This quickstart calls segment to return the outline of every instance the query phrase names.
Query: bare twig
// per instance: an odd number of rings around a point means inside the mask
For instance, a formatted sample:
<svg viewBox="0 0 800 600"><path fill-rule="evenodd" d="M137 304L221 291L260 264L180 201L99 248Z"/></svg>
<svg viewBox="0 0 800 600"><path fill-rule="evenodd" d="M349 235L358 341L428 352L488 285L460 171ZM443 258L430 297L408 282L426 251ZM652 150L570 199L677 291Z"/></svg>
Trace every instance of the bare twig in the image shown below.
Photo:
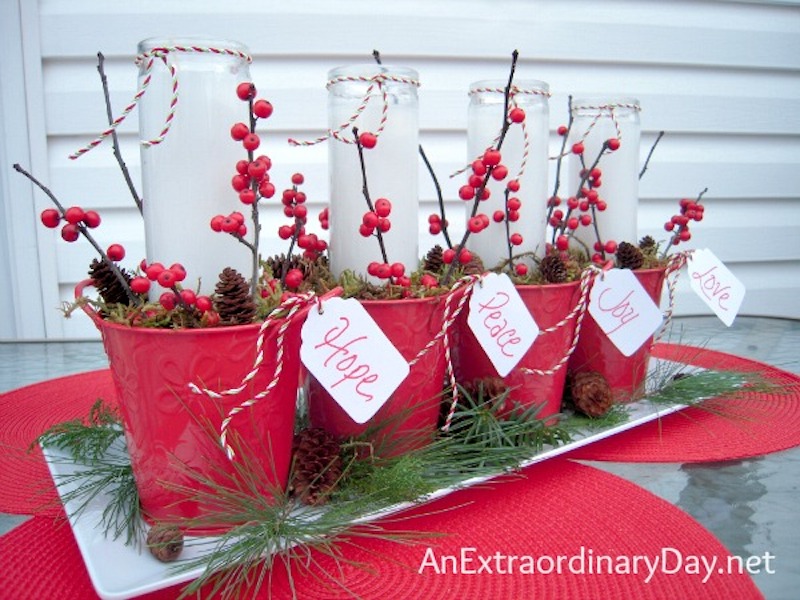
<svg viewBox="0 0 800 600"><path fill-rule="evenodd" d="M638 177L640 181L649 166L649 163L658 144L664 135L665 133L662 129L658 135L650 149L643 166Z"/></svg>
<svg viewBox="0 0 800 600"><path fill-rule="evenodd" d="M140 214L143 212L143 202L137 192L129 171L123 158L120 150L117 132L113 129L111 135L113 147L113 153L119 165L126 183ZM104 68L104 56L101 51L97 53L98 63L97 68L101 81L105 100L107 116L109 125L112 125L114 119L111 104L107 78Z"/></svg>

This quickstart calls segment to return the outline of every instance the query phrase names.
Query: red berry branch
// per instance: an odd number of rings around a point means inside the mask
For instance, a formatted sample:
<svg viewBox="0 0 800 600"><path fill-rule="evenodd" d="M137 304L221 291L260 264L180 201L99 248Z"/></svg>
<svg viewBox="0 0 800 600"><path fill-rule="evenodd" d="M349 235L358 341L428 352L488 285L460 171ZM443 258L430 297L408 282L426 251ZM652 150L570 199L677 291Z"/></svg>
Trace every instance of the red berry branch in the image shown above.
<svg viewBox="0 0 800 600"><path fill-rule="evenodd" d="M607 202L601 198L597 190L602 184L602 171L598 165L605 154L619 149L620 141L616 138L610 138L605 141L590 167L586 167L584 154L585 148L583 142L575 142L570 151L579 157L583 166L575 195L566 200L567 210L566 214L558 207L562 202L560 197L555 193L549 200L548 222L553 228L552 242L559 251L564 252L568 250L570 242L579 226L593 226L596 239L592 261L597 264L602 264L606 259L606 253L611 254L616 253L617 243L612 239L603 243L597 223L597 212L606 211ZM562 126L559 130L559 134L566 136L570 128ZM575 216L576 211L581 214Z"/></svg>
<svg viewBox="0 0 800 600"><path fill-rule="evenodd" d="M304 176L300 173L294 173L292 177L292 187L283 191L282 198L285 216L295 219L291 225L283 225L279 227L278 232L279 237L284 240L290 240L290 245L280 273L280 282L290 288L297 288L303 283L303 273L298 269L289 269L289 258L292 254L295 244L304 251L303 256L312 261L316 260L327 248L327 242L318 238L316 234L306 232L305 226L307 222L306 194L298 189L298 186L304 183Z"/></svg>
<svg viewBox="0 0 800 600"><path fill-rule="evenodd" d="M57 209L45 209L41 214L41 221L47 228L56 228L63 221L65 222L61 230L61 238L68 242L74 242L81 236L85 237L98 253L103 262L107 264L125 291L130 303L138 306L142 301L134 292L115 261L124 259L125 253L124 248L119 244L112 244L105 252L90 233L88 229L97 227L101 221L100 216L94 211L85 211L77 206L65 208L52 192L31 174L18 164L14 164L13 168L27 178L48 196Z"/></svg>
<svg viewBox="0 0 800 600"><path fill-rule="evenodd" d="M258 202L263 198L271 198L275 193L275 186L270 181L268 172L272 165L270 158L263 155L256 157L255 152L262 142L256 131L258 120L268 118L272 115L273 105L265 99L256 99L257 90L252 82L241 82L236 89L236 94L243 101L248 102L249 124L238 122L231 127L231 137L242 144L247 153L247 160L239 160L236 165L236 174L232 177L231 185L238 194L241 203L251 207L251 219L253 226L253 241L249 242L245 238L247 231L243 216L237 211L227 216L217 215L212 218L211 225L212 230L229 234L249 249L252 257L251 293L255 299L256 293L260 260L258 249L261 230L259 219Z"/></svg>
<svg viewBox="0 0 800 600"><path fill-rule="evenodd" d="M662 255L662 259L666 258L670 247L691 240L691 234L688 224L692 221L699 222L703 220L704 214L704 207L700 202L703 196L708 191L707 187L699 193L695 200L684 198L679 201L680 212L672 217L664 226L665 230L673 234L669 242L665 247Z"/></svg>
<svg viewBox="0 0 800 600"><path fill-rule="evenodd" d="M386 199L379 199L376 203L380 202L380 213L373 203L370 196L363 150L364 146L361 137L358 132L358 128L354 127L352 131L358 152L362 181L362 192L369 210L363 216L359 231L363 237L375 236L378 242L383 262L388 264L388 259L382 235L389 230L391 225L388 219L391 209L391 203Z"/></svg>
<svg viewBox="0 0 800 600"><path fill-rule="evenodd" d="M459 189L459 197L466 201L472 200L473 204L468 222L468 226L460 242L456 247L447 249L443 255L443 260L449 265L442 280L442 286L448 285L454 273L457 256L459 264L467 264L472 258L465 245L471 234L476 233L486 228L489 224L488 216L484 215L478 216L480 201L488 199L489 195L488 183L491 177L502 180L508 172L504 165L495 176L494 170L501 166L502 155L500 151L512 121L508 116L511 89L518 59L518 51L514 50L507 84L504 90L504 103L502 127L496 145L487 149L481 158L475 160L472 164L473 173L468 183Z"/></svg>

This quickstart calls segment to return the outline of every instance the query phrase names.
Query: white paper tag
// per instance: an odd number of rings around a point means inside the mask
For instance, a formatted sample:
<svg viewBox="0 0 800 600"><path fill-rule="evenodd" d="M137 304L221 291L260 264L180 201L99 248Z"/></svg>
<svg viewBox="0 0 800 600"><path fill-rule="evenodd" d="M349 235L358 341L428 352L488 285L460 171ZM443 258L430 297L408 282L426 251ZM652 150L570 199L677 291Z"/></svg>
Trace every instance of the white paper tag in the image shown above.
<svg viewBox="0 0 800 600"><path fill-rule="evenodd" d="M331 298L322 304L322 312L312 307L302 328L300 355L305 366L356 423L364 424L379 410L409 373L409 365L360 303L354 299Z"/></svg>
<svg viewBox="0 0 800 600"><path fill-rule="evenodd" d="M743 301L745 293L745 285L708 249L698 249L692 253L688 262L688 271L690 278L690 285L694 292L710 307L723 323L730 326L733 322Z"/></svg>
<svg viewBox="0 0 800 600"><path fill-rule="evenodd" d="M520 296L509 277L504 274L488 273L479 283L474 286L469 304L468 325L499 375L503 377L513 369L532 345L539 333L539 328Z"/></svg>
<svg viewBox="0 0 800 600"><path fill-rule="evenodd" d="M595 279L590 295L589 312L606 335L624 356L630 356L644 344L662 323L663 317L661 311L630 269L611 269Z"/></svg>

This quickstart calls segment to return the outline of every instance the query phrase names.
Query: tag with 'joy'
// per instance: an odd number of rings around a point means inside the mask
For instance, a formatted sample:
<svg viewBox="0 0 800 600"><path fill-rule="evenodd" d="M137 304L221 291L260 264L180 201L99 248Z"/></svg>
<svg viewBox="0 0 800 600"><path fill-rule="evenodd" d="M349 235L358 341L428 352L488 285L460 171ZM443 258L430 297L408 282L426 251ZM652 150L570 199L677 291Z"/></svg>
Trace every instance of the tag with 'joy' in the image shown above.
<svg viewBox="0 0 800 600"><path fill-rule="evenodd" d="M693 290L715 313L726 326L731 326L743 301L745 293L745 287L721 261L708 249L698 249L692 253L688 262L688 271L690 278L690 286Z"/></svg>
<svg viewBox="0 0 800 600"><path fill-rule="evenodd" d="M539 332L538 326L508 276L504 274L489 273L478 283L474 286L469 304L468 324L474 335L500 376L504 377L515 367L534 342Z"/></svg>
<svg viewBox="0 0 800 600"><path fill-rule="evenodd" d="M589 312L599 326L621 353L625 356L630 356L644 344L662 323L664 316L630 269L611 269L595 279L590 295Z"/></svg>
<svg viewBox="0 0 800 600"><path fill-rule="evenodd" d="M322 311L311 309L301 331L301 359L308 370L356 423L363 424L375 415L409 373L409 365L360 303L353 299L332 298L322 303Z"/></svg>

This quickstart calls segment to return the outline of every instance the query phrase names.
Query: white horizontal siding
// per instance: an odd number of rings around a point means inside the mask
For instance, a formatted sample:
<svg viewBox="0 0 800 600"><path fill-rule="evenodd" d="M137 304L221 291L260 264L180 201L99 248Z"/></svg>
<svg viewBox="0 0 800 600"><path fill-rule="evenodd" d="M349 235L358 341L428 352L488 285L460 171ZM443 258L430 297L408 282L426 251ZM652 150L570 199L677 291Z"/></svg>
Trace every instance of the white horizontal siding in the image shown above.
<svg viewBox="0 0 800 600"><path fill-rule="evenodd" d="M326 147L291 148L285 139L316 137L326 126L326 72L339 64L370 61L372 48L380 48L386 62L408 65L420 71L421 139L450 199L461 182L446 176L465 162L466 89L473 80L506 77L511 49L521 52L517 77L542 79L551 85L551 130L566 120L567 95L624 94L642 102L643 158L659 129L667 131L641 184L640 233L660 234L662 224L677 209L677 200L708 187L706 219L694 227L694 244L710 247L749 287L742 313L800 318L800 278L800 9L797 2L770 2L623 0L601 2L544 0L422 0L375 3L360 0L288 2L241 0L237 3L144 1L127 3L80 0L42 0L24 7L22 27L37 64L26 65L27 95L40 95L40 103L28 101L29 118L42 127L31 130L32 161L40 174L65 202L100 209L106 221L97 232L103 243L125 243L133 266L144 253L141 224L108 146L104 145L75 162L65 158L106 126L104 105L95 68L98 49L105 54L114 107L118 112L135 93L137 71L131 60L139 40L152 36L199 35L239 40L249 47L255 60L250 70L256 83L277 109L266 130L266 150L275 163L274 178L280 183L296 170L305 172L311 207L319 208L328 202ZM65 245L54 232L37 230L41 286L39 304L48 337L95 336L86 319L63 320L51 314L85 272L92 255L86 244ZM123 152L136 180L139 176L136 112L120 129ZM421 249L435 242L424 232L427 214L434 209L434 189L426 175L421 173ZM680 314L709 312L681 287L677 308ZM263 251L269 254L283 249L269 225ZM265 207L263 216L270 224L282 220L274 207ZM448 200L450 215L455 218L461 202ZM36 211L47 204L37 193Z"/></svg>

